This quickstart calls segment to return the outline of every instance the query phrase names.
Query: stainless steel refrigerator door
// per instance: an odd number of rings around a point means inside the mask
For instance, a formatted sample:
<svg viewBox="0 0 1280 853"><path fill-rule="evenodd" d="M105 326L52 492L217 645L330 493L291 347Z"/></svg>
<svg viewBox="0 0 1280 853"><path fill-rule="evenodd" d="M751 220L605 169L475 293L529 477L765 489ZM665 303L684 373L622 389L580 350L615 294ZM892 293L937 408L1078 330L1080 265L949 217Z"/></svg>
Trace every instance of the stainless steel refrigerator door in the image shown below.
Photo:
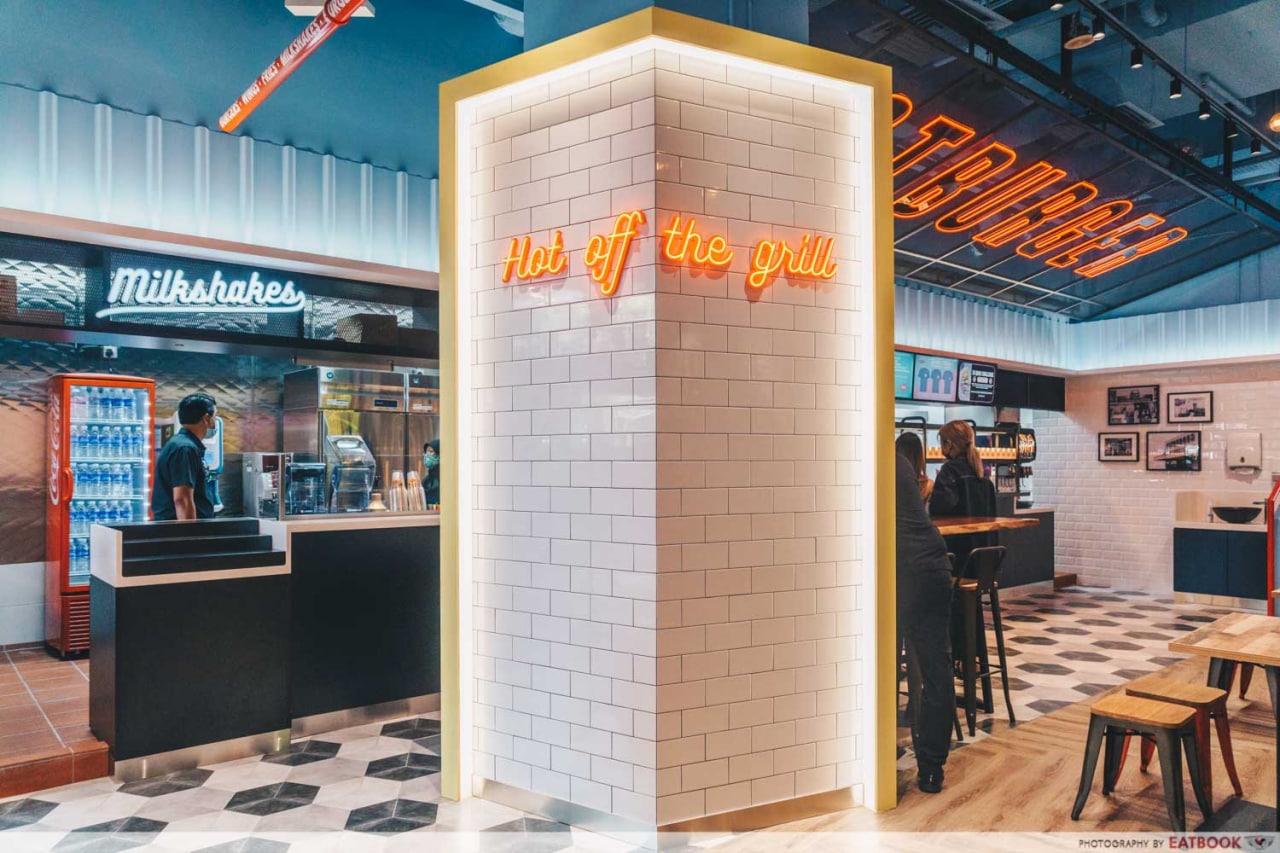
<svg viewBox="0 0 1280 853"><path fill-rule="evenodd" d="M394 470L404 471L409 461L405 455L405 442L406 438L405 415L400 412L391 413L350 411L323 411L318 413L320 425L320 446L324 448L326 438L330 435L359 435L365 440L376 460L377 476L374 489L384 490L391 480L390 472Z"/></svg>

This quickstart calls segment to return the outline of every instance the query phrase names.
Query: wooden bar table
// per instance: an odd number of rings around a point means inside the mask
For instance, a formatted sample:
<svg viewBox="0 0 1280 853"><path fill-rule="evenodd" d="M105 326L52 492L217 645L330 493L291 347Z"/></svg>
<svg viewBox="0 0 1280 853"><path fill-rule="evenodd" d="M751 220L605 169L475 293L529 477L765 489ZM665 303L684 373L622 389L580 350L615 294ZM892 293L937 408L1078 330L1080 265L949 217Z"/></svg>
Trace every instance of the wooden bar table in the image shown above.
<svg viewBox="0 0 1280 853"><path fill-rule="evenodd" d="M1208 680L1209 685L1229 692L1236 665L1245 663L1264 667L1276 724L1275 732L1277 752L1276 783L1277 803L1280 803L1280 619L1258 614L1232 613L1168 643L1170 651L1206 657L1210 660ZM1273 818L1275 830L1280 832L1280 809Z"/></svg>
<svg viewBox="0 0 1280 853"><path fill-rule="evenodd" d="M1040 522L1038 518L1029 515L1025 516L995 517L939 517L931 520L943 536L987 533L1039 526Z"/></svg>

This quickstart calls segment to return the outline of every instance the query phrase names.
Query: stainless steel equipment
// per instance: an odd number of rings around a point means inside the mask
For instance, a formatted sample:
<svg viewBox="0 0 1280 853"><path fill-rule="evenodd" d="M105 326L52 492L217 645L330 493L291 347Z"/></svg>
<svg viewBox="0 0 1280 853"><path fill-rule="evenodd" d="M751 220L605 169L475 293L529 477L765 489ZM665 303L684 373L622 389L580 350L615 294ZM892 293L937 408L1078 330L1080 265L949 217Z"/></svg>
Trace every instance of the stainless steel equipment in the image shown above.
<svg viewBox="0 0 1280 853"><path fill-rule="evenodd" d="M317 514L326 512L325 491L325 482L326 466L322 463L310 463L290 462L285 465L285 512L289 515Z"/></svg>
<svg viewBox="0 0 1280 853"><path fill-rule="evenodd" d="M292 460L292 453L279 453L250 452L242 454L243 513L247 516L266 518L276 518L280 517L284 469Z"/></svg>
<svg viewBox="0 0 1280 853"><path fill-rule="evenodd" d="M375 473L375 459L361 436L331 435L326 438L325 452L327 464L331 473L331 491L330 510L334 512L362 512L368 509Z"/></svg>
<svg viewBox="0 0 1280 853"><path fill-rule="evenodd" d="M439 374L315 367L289 373L284 376L284 450L292 453L297 461L332 461L322 458L330 436L361 436L374 457L374 481L370 487L385 492L390 487L392 471L421 470L423 444L439 435Z"/></svg>

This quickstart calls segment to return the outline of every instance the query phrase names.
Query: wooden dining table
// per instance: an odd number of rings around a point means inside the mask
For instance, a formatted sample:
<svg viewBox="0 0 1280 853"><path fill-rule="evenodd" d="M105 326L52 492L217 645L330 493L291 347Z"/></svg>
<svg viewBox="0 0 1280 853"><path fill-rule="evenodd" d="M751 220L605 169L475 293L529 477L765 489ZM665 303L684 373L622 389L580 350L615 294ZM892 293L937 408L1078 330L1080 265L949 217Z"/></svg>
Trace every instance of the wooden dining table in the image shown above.
<svg viewBox="0 0 1280 853"><path fill-rule="evenodd" d="M1169 642L1170 651L1209 658L1208 685L1229 692L1237 664L1251 664L1263 667L1266 673L1275 725L1277 763L1275 780L1277 803L1280 803L1280 618L1257 614L1232 613ZM1275 831L1280 831L1280 808L1274 816Z"/></svg>
<svg viewBox="0 0 1280 853"><path fill-rule="evenodd" d="M931 520L943 536L986 533L1039 526L1040 522L1039 518L1033 515L1003 517L936 517Z"/></svg>

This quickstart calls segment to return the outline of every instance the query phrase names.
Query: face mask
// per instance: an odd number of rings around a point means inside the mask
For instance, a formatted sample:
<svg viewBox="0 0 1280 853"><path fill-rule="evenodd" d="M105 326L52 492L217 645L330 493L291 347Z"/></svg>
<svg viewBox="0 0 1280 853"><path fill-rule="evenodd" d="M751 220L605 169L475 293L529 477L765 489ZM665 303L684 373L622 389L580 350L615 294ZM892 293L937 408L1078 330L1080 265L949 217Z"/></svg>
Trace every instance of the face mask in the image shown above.
<svg viewBox="0 0 1280 853"><path fill-rule="evenodd" d="M427 468L433 468L437 466L439 461L439 457L429 454L424 454L423 459L424 466Z"/></svg>
<svg viewBox="0 0 1280 853"><path fill-rule="evenodd" d="M211 438L217 436L218 425L216 421L211 425L206 433L206 438Z"/></svg>

